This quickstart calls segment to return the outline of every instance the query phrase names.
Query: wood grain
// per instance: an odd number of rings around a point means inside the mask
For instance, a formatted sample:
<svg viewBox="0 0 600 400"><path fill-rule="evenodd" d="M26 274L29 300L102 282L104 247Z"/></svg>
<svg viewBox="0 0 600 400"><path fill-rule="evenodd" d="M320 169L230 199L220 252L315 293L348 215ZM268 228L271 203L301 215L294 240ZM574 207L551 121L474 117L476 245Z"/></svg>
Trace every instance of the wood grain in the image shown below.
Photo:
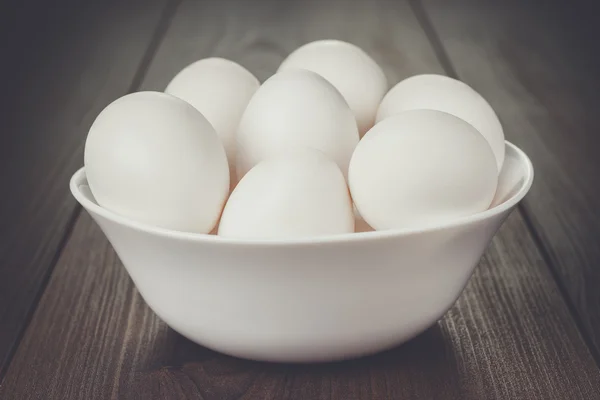
<svg viewBox="0 0 600 400"><path fill-rule="evenodd" d="M68 191L68 178L82 164L82 146L87 130L98 112L116 97L127 92L149 44L165 5L161 0L121 2L79 2L62 0L52 3L52 7L36 9L36 13L16 12L23 19L13 24L24 27L12 33L22 32L19 45L8 49L5 64L12 56L18 68L2 69L6 83L0 115L4 127L0 142L0 186L3 192L0 214L0 328L0 375L26 323L50 272L57 251L74 215L75 203Z"/></svg>
<svg viewBox="0 0 600 400"><path fill-rule="evenodd" d="M424 0L425 9L459 77L474 87L489 100L501 118L507 138L525 150L532 160L536 171L535 184L523 204L526 216L530 219L559 282L564 286L587 337L594 347L594 352L600 361L600 274L600 208L600 158L596 155L599 144L600 114L598 110L600 83L596 73L600 68L600 54L597 43L597 21L590 21L577 2L568 3L551 1L545 2L543 7L536 3L509 1L504 2L463 0L459 1Z"/></svg>
<svg viewBox="0 0 600 400"><path fill-rule="evenodd" d="M546 266L517 211L512 214L493 242L465 292L444 319L418 338L392 351L354 361L317 365L292 365L259 363L226 357L189 342L163 324L145 305L103 234L85 212L79 218L0 389L0 399L118 399L410 399L594 399L600 391L600 373L577 330ZM331 36L352 41L366 49L383 65L392 83L413 73L443 71L407 2L372 1L368 4L354 1L298 2L253 2L250 8L240 1L184 2L179 8L141 87L149 89L163 89L170 77L189 62L201 57L220 55L239 61L262 79L274 71L286 53L305 41Z"/></svg>

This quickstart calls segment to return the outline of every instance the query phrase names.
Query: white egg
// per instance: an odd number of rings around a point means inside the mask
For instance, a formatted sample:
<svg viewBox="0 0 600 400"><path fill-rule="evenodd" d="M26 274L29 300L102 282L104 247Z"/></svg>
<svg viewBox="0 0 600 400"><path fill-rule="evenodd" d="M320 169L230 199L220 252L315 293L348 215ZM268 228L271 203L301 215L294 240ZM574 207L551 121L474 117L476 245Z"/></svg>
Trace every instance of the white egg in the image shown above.
<svg viewBox="0 0 600 400"><path fill-rule="evenodd" d="M239 179L256 164L264 159L273 157L287 150L302 147L310 147L321 151L335 161L346 177L348 164L352 153L359 140L358 132L354 116L341 95L330 83L316 73L305 70L291 70L277 73L264 82L250 101L241 119L236 136L238 147L237 170Z"/></svg>
<svg viewBox="0 0 600 400"><path fill-rule="evenodd" d="M505 146L505 140L502 126L496 114L490 105L481 95L468 85L458 80L445 76L433 74L423 74L414 76L401 81L388 92L382 101L377 114L377 122L406 110L421 109L432 109L446 112L461 118L475 127L488 141L495 155L498 171L500 171L504 160Z"/></svg>
<svg viewBox="0 0 600 400"><path fill-rule="evenodd" d="M196 61L179 72L168 85L165 92L178 97L189 103L202 113L213 126L219 135L227 153L233 186L235 179L235 133L240 119L249 101L260 85L258 79L250 72L239 64L226 59L214 57Z"/></svg>
<svg viewBox="0 0 600 400"><path fill-rule="evenodd" d="M355 116L359 131L361 136L373 126L378 107L388 88L387 79L382 69L369 55L356 45L337 40L320 40L303 45L290 54L279 67L279 71L297 68L310 70L322 76L335 86L344 97Z"/></svg>
<svg viewBox="0 0 600 400"><path fill-rule="evenodd" d="M436 110L411 110L388 118L377 124L366 134L356 148L350 164L348 180L354 203L367 223L377 230L400 228L417 228L435 225L486 210L494 197L497 185L497 167L492 149L482 135L472 126L458 117Z"/></svg>
<svg viewBox="0 0 600 400"><path fill-rule="evenodd" d="M321 152L316 150L306 148L290 151L260 162L243 177L229 197L221 218L218 234L227 237L254 239L284 239L348 233L354 232L354 218L351 199L345 179L338 166Z"/></svg>
<svg viewBox="0 0 600 400"><path fill-rule="evenodd" d="M98 115L90 129L85 144L84 162L89 186L99 205L116 213L142 223L174 230L207 233L214 227L219 217L229 189L229 173L225 151L214 129L202 114L182 100L167 94L156 92L139 92L124 96L111 103Z"/></svg>

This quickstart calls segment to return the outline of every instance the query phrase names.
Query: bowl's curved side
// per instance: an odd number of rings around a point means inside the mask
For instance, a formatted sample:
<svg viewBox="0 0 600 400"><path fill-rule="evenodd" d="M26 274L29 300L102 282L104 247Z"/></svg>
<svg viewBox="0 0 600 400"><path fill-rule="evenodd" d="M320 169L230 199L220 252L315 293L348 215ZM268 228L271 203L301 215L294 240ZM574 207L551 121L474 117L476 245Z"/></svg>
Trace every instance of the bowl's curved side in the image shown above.
<svg viewBox="0 0 600 400"><path fill-rule="evenodd" d="M411 236L348 244L343 242L309 248L291 247L256 248L241 246L215 246L210 243L193 243L157 237L119 225L101 216L92 214L111 242L146 302L168 325L188 338L209 348L239 357L270 361L302 362L309 361L326 361L364 355L392 347L417 335L439 319L458 298L491 238L501 223L501 217L460 227Z"/></svg>

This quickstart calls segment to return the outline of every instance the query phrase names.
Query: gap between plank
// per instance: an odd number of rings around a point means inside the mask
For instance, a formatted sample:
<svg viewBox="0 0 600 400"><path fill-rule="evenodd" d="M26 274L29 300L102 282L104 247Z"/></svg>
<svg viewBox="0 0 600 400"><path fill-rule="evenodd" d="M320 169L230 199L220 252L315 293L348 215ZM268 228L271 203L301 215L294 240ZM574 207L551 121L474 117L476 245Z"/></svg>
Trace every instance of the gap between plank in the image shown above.
<svg viewBox="0 0 600 400"><path fill-rule="evenodd" d="M600 353L597 351L591 336L587 332L583 323L563 283L551 258L547 247L538 233L529 214L526 209L522 204L518 204L517 209L521 214L527 230L538 250L563 299L579 333L598 367L600 368ZM440 38L424 6L420 0L407 0L424 32L430 42L434 52L446 74L451 77L456 79L460 79Z"/></svg>
<svg viewBox="0 0 600 400"><path fill-rule="evenodd" d="M32 303L25 317L24 322L7 355L5 365L0 371L0 386L3 382L6 374L12 362L14 356L35 312L49 282L53 272L65 247L71 238L74 228L83 208L77 203L71 213L66 225L65 230L54 255L37 291ZM127 93L131 93L137 90L141 85L147 73L151 63L172 21L177 9L183 0L169 0L165 6L154 33L128 89Z"/></svg>

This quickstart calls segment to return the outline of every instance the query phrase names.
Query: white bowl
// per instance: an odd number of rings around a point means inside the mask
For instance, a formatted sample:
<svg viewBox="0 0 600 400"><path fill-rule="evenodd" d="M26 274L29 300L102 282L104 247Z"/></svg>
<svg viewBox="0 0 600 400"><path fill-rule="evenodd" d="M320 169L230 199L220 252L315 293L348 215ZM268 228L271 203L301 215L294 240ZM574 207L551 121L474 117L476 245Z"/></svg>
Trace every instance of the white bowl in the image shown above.
<svg viewBox="0 0 600 400"><path fill-rule="evenodd" d="M191 340L214 350L235 356L257 360L295 362L331 361L369 354L393 347L419 334L440 319L459 297L490 241L507 216L528 191L533 181L533 168L527 156L518 147L506 142L506 155L496 200L490 210L447 224L415 230L397 230L355 233L301 240L261 241L228 239L210 235L171 231L141 224L115 214L97 205L88 187L83 167L73 175L70 185L73 195L99 225L116 251L142 296L153 311L173 329Z"/></svg>

